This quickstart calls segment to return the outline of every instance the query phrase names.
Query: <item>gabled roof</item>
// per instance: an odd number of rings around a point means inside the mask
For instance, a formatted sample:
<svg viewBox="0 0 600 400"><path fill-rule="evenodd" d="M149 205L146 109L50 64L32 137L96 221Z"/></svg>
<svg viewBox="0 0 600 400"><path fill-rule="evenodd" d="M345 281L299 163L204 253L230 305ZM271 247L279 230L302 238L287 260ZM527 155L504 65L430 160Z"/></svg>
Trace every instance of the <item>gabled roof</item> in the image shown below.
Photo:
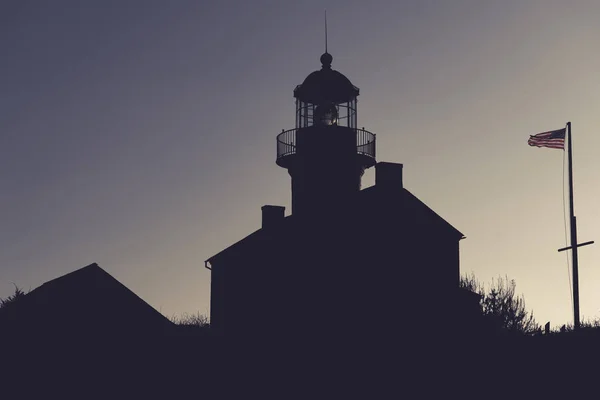
<svg viewBox="0 0 600 400"><path fill-rule="evenodd" d="M270 239L273 233L267 234L264 229L260 228L237 242L229 246L206 260L206 262L210 263L228 254L238 251L248 245L254 245L259 242ZM284 218L277 230L277 234L281 234L290 228L294 223L295 217L290 215Z"/></svg>
<svg viewBox="0 0 600 400"><path fill-rule="evenodd" d="M63 331L92 333L96 331L122 333L133 332L156 333L173 328L174 324L100 267L94 263L47 282L33 290L20 300L0 311L0 324L5 322L28 329L46 329L56 332Z"/></svg>
<svg viewBox="0 0 600 400"><path fill-rule="evenodd" d="M367 203L374 202L379 204L370 204L370 206L379 206L385 199L394 204L402 205L402 212L409 216L414 220L421 221L429 225L435 226L453 236L458 240L465 238L463 234L409 191L405 188L392 189L381 187L375 185L361 191L359 196L363 198Z"/></svg>
<svg viewBox="0 0 600 400"><path fill-rule="evenodd" d="M432 227L438 232L443 232L456 240L464 239L464 235L445 220L410 192L407 189L401 188L390 190L390 188L379 187L375 185L360 191L357 197L358 201L368 209L372 209L384 207L400 207L399 211L408 217L413 221L417 221L420 225ZM237 253L247 246L257 246L259 243L284 236L288 233L292 232L295 226L296 219L293 215L285 218L275 232L266 233L263 229L259 229L237 242L209 258L207 262L211 263L222 257ZM348 218L355 218L355 215L349 215Z"/></svg>
<svg viewBox="0 0 600 400"><path fill-rule="evenodd" d="M404 188L403 190L405 197L410 205L415 207L414 210L420 215L433 221L449 230L453 234L457 237L458 240L464 239L466 237L461 232L443 218L415 196L411 192Z"/></svg>

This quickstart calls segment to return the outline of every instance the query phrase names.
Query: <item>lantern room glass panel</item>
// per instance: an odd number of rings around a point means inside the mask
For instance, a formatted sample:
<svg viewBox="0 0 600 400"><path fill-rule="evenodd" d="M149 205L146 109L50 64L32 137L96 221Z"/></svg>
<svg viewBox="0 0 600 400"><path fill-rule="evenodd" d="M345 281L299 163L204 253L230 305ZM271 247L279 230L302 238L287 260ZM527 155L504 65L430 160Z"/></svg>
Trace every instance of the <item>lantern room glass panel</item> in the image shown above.
<svg viewBox="0 0 600 400"><path fill-rule="evenodd" d="M311 127L317 125L336 125L355 129L357 125L357 112L356 107L357 99L355 98L347 102L338 103L320 104L309 103L296 99L296 129Z"/></svg>

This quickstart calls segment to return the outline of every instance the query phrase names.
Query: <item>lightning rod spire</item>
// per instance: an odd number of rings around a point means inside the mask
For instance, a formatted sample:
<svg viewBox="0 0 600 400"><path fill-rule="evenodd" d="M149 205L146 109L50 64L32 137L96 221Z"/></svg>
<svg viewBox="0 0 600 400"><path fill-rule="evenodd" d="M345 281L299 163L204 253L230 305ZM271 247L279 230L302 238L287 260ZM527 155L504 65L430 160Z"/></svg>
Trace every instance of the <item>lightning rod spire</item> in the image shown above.
<svg viewBox="0 0 600 400"><path fill-rule="evenodd" d="M328 44L327 27L327 15L326 8L324 12L325 18L325 53L328 53Z"/></svg>

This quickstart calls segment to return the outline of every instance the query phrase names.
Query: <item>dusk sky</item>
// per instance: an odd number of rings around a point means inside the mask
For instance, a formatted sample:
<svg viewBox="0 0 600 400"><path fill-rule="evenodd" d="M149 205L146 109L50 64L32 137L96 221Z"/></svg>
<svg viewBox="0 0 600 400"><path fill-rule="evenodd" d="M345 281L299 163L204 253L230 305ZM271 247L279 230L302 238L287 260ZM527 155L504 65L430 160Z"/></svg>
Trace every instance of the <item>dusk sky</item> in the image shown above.
<svg viewBox="0 0 600 400"><path fill-rule="evenodd" d="M54 1L0 0L0 298L13 293L13 282L27 290L94 261L163 314L209 313L210 274L203 261L260 227L262 204L284 205L290 214L290 179L286 170L276 166L275 136L282 130L295 127L293 89L311 72L320 68L319 57L324 51L323 9L327 9L332 67L346 75L362 91L358 99L358 126L377 134L377 160L404 163L404 186L466 236L461 242L461 273L473 273L484 283L499 275L513 278L539 322L559 326L573 321L566 254L556 251L565 244L563 189L563 151L528 147L529 135L573 124L575 204L579 241L600 240L600 214L597 210L600 176L600 2L595 0L409 1L158 1L152 0ZM584 319L600 317L600 243L580 249L581 314ZM374 184L374 170L367 170L362 187Z"/></svg>

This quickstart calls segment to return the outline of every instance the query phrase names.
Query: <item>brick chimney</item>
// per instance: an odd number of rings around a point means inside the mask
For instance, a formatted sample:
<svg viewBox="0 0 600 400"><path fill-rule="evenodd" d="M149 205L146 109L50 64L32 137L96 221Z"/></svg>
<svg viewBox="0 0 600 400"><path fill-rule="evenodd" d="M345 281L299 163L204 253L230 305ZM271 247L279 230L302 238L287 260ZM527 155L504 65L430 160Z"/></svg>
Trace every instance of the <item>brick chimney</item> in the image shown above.
<svg viewBox="0 0 600 400"><path fill-rule="evenodd" d="M380 162L375 165L376 170L375 185L379 187L388 188L396 188L400 189L403 188L403 178L402 176L403 164L397 163L384 162Z"/></svg>
<svg viewBox="0 0 600 400"><path fill-rule="evenodd" d="M261 207L262 213L262 229L270 229L279 224L285 217L285 206L265 205Z"/></svg>

